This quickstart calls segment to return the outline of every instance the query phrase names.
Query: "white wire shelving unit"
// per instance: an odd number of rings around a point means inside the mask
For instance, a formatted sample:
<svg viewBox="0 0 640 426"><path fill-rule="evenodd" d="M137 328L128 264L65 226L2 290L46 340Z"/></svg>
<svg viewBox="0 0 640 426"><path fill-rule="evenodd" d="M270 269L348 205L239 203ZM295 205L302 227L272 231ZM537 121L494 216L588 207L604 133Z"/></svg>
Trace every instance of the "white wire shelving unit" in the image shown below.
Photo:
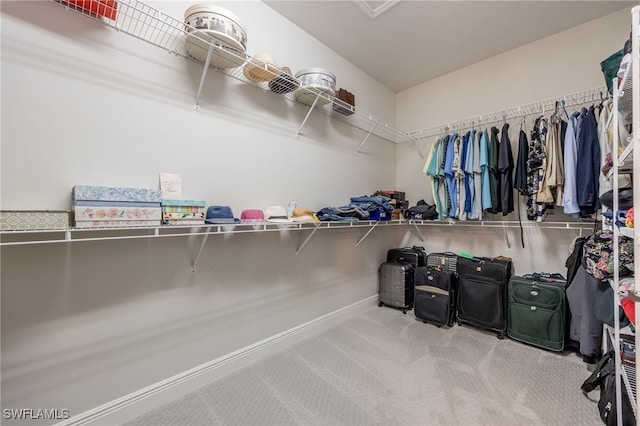
<svg viewBox="0 0 640 426"><path fill-rule="evenodd" d="M637 147L640 143L640 5L634 7L631 12L632 20L632 56L630 86L623 86L624 92L620 102L626 102L628 98L631 103L630 107L632 111L631 118L633 133L631 144ZM635 409L636 419L636 424L640 426L640 417L637 412L640 401L637 390L636 383L640 368L636 362L636 366L625 373L625 380L629 383L630 397L634 400L633 405ZM640 174L634 172L633 179L634 211L640 210ZM635 306L635 318L640 318L640 290L636 284L633 294L636 301ZM635 225L633 234L634 240L634 253L640 253L638 249L640 245L640 228ZM640 164L640 149L633 149L633 160L634 164ZM640 256L636 255L634 258L634 271L638 271L640 266ZM636 329L635 340L635 344L636 352L640 341L640 337Z"/></svg>
<svg viewBox="0 0 640 426"><path fill-rule="evenodd" d="M195 108L200 109L200 99L208 72L213 70L267 92L271 95L283 97L291 102L300 103L295 100L294 92L301 91L309 98L314 99L313 105L308 106L308 111L304 119L297 129L297 135L301 134L302 130L313 110L320 111L334 119L364 131L364 137L357 149L359 153L370 136L374 135L386 141L397 143L412 141L417 144L417 139L378 118L359 107L355 107L311 85L301 82L284 69L275 67L245 53L221 48L218 40L199 37L197 29L154 8L138 0L117 0L117 9L115 19L109 19L86 11L98 0L87 0L75 3L68 0L48 0L51 2L89 18L97 20L109 27L171 53L199 63L203 65L203 72L195 96ZM289 93L279 94L270 90L267 82L253 82L244 75L243 66L248 63L260 67L261 71L273 77L278 77L285 87L290 80L296 87ZM198 45L208 46L208 52L204 52L207 60L203 62L191 56L187 49L187 35L192 40L196 39ZM222 61L229 60L240 65L233 68L216 68L211 63L221 63L214 60L218 56ZM333 105L347 113L345 114L334 110Z"/></svg>
<svg viewBox="0 0 640 426"><path fill-rule="evenodd" d="M640 143L640 97L638 88L640 87L640 5L631 9L632 21L632 62L627 68L619 82L617 77L613 79L613 105L614 135L613 142L614 152L618 151L619 141L618 121L625 124L632 124L632 140L622 153L614 158L613 167L613 193L618 194L618 174L635 170L620 169L623 161L632 154L634 167L640 159L640 151L633 146ZM611 284L614 290L614 326L611 332L615 354L616 388L616 413L617 425L623 425L622 406L622 385L626 388L636 421L636 424L640 426L640 418L638 414L638 397L636 385L636 379L638 372L638 364L632 366L624 364L621 357L621 338L619 306L621 296L628 295L635 303L635 316L639 319L640 309L640 292L634 278L634 287L627 292L618 290L620 280L619 273L619 244L620 236L625 236L634 239L634 250L637 254L640 241L640 231L637 226L632 229L619 228L613 224L613 262L615 266ZM633 173L634 211L640 206L640 180L638 173ZM618 211L618 197L613 196L613 213ZM640 266L640 256L634 256L634 271ZM640 344L640 339L637 332L633 333L635 341L635 349Z"/></svg>

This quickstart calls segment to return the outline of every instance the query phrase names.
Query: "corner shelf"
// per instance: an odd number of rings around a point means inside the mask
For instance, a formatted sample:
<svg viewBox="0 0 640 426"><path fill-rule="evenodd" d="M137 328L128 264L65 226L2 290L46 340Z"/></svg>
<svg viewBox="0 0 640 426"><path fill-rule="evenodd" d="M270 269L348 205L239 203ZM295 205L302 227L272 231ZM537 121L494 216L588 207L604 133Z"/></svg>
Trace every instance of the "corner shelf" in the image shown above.
<svg viewBox="0 0 640 426"><path fill-rule="evenodd" d="M81 7L64 0L48 0L53 3L97 21L116 30L174 54L196 62L203 65L203 72L199 87L195 96L195 108L199 110L199 99L209 68L275 96L283 98L294 103L299 103L294 98L293 92L286 94L278 94L271 91L266 82L256 83L247 79L242 70L245 63L262 64L260 60L246 54L238 55L225 49L224 54L227 58L235 56L234 62L242 63L239 67L222 69L210 66L208 62L220 49L214 39L210 41L199 38L193 32L197 33L196 29L138 0L118 0L117 13L115 20L108 19L83 11ZM306 95L316 99L312 106L307 106L309 110L304 120L298 128L297 132L298 136L310 113L315 109L323 112L330 117L365 132L365 136L357 149L358 153L371 134L384 140L395 143L411 141L415 142L420 154L424 158L419 148L417 138L386 123L360 108L356 108L308 84L300 82L283 70L264 64L262 71L273 76L300 83L298 90L304 91ZM188 52L186 46L187 35L194 37L205 46L209 46L207 61L203 62L192 57ZM335 111L333 107L334 103L350 115L345 115ZM322 98L325 104L320 106L317 100Z"/></svg>

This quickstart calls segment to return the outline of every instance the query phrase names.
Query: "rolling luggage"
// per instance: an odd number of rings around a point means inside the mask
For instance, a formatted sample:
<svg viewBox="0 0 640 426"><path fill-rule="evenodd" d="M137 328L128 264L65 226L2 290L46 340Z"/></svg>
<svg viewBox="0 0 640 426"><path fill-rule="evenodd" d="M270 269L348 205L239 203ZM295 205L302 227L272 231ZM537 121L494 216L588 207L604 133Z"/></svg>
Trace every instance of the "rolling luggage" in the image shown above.
<svg viewBox="0 0 640 426"><path fill-rule="evenodd" d="M566 281L561 275L555 274L551 275L545 274L528 274L521 276L513 275L508 284L508 322L507 333L512 339L554 351L563 351L565 340L565 318L566 300L565 295Z"/></svg>
<svg viewBox="0 0 640 426"><path fill-rule="evenodd" d="M426 265L430 267L436 267L442 270L449 270L457 275L457 265L458 255L452 252L436 252L427 254Z"/></svg>
<svg viewBox="0 0 640 426"><path fill-rule="evenodd" d="M413 265L409 263L391 261L382 263L379 269L379 299L378 306L389 306L401 309L404 315L409 310L413 308L414 285L414 277L415 269Z"/></svg>
<svg viewBox="0 0 640 426"><path fill-rule="evenodd" d="M420 320L426 323L430 323L440 326L445 325L450 326L454 323L455 309L455 292L456 278L455 274L447 269L441 270L441 268L428 267L418 267L415 271L414 311L415 317Z"/></svg>
<svg viewBox="0 0 640 426"><path fill-rule="evenodd" d="M471 258L459 257L457 266L458 272L458 283L456 315L459 325L467 323L478 327L497 332L497 338L503 339L507 326L507 286L511 276L512 264L511 259L503 257L494 258L478 257Z"/></svg>
<svg viewBox="0 0 640 426"><path fill-rule="evenodd" d="M387 262L395 261L398 262L402 262L412 264L416 268L422 266L426 266L427 256L424 248L419 246L414 246L412 247L395 248L388 250L387 255Z"/></svg>

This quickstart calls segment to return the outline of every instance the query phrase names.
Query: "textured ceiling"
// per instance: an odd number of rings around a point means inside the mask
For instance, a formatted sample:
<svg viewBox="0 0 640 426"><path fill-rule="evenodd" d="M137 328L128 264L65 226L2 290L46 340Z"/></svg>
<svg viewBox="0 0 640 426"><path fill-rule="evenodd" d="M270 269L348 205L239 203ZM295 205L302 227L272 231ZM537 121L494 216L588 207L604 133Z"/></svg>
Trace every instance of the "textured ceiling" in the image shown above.
<svg viewBox="0 0 640 426"><path fill-rule="evenodd" d="M304 0L262 0L269 6L395 92L401 91L455 70L619 10L632 7L637 1L444 1Z"/></svg>

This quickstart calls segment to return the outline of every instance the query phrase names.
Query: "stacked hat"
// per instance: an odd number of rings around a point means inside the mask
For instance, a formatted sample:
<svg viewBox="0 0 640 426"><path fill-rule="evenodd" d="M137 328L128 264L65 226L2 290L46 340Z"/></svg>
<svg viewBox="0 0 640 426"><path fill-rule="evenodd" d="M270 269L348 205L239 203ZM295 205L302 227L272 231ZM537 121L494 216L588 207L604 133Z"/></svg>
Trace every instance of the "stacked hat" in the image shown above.
<svg viewBox="0 0 640 426"><path fill-rule="evenodd" d="M240 220L243 222L264 222L265 220L264 211L257 209L246 209L241 212Z"/></svg>
<svg viewBox="0 0 640 426"><path fill-rule="evenodd" d="M266 82L273 80L277 76L279 75L278 66L273 57L265 53L258 53L246 63L243 69L243 72L246 78L255 83Z"/></svg>
<svg viewBox="0 0 640 426"><path fill-rule="evenodd" d="M229 206L217 205L209 206L207 209L205 222L215 224L229 224L238 223L241 221L234 217L232 210Z"/></svg>
<svg viewBox="0 0 640 426"><path fill-rule="evenodd" d="M301 208L294 208L292 215L292 221L297 222L320 222L316 215L312 210Z"/></svg>
<svg viewBox="0 0 640 426"><path fill-rule="evenodd" d="M293 221L290 219L285 208L281 206L269 206L265 211L265 215L268 222L283 223L289 223Z"/></svg>

